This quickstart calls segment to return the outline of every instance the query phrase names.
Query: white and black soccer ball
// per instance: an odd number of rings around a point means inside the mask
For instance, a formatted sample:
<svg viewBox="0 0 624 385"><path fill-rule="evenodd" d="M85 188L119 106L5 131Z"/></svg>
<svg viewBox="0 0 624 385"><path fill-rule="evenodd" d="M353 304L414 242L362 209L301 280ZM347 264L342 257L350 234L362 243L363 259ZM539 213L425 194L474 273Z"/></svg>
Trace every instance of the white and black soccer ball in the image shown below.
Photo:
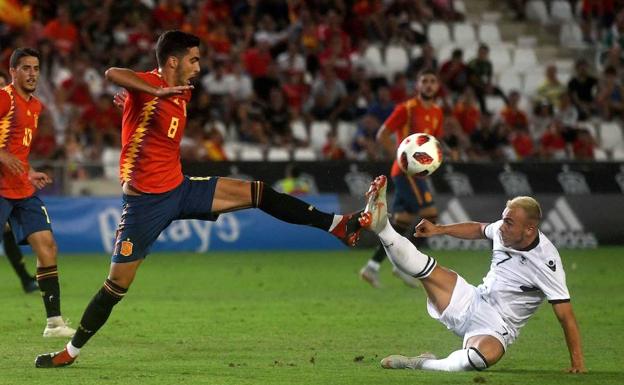
<svg viewBox="0 0 624 385"><path fill-rule="evenodd" d="M441 146L437 139L430 135L422 133L417 133L404 138L397 150L397 161L400 168L407 174L411 176L418 176L422 177L430 175L439 167L443 159Z"/></svg>

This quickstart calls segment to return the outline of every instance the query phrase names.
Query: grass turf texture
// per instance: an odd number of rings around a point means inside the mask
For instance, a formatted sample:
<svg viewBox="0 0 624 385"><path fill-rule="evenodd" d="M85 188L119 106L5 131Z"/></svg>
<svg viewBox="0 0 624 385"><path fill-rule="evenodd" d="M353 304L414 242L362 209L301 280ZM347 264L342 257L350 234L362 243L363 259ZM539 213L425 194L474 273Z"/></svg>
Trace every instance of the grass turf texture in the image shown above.
<svg viewBox="0 0 624 385"><path fill-rule="evenodd" d="M461 340L427 315L423 290L409 288L391 276L389 263L384 263L382 277L384 287L377 291L357 279L357 271L371 251L322 252L290 252L181 254L153 254L142 266L134 285L103 328L87 345L78 361L71 367L54 370L34 369L33 360L37 354L62 349L65 339L42 339L43 309L39 295L24 295L6 260L0 260L0 384L359 384L553 384L624 384L622 323L624 312L622 248L603 248L589 251L566 251L562 253L575 309L582 331L588 375L561 373L570 364L562 332L549 305L545 304L522 331L519 339L497 365L485 372L443 373L380 369L379 360L388 354L399 353L414 355L424 351L445 355L460 346ZM62 256L59 266L62 283L62 304L64 315L77 324L85 306L104 280L109 261L105 255L93 256ZM478 283L489 267L488 252L435 252L439 262L458 271L471 283Z"/></svg>

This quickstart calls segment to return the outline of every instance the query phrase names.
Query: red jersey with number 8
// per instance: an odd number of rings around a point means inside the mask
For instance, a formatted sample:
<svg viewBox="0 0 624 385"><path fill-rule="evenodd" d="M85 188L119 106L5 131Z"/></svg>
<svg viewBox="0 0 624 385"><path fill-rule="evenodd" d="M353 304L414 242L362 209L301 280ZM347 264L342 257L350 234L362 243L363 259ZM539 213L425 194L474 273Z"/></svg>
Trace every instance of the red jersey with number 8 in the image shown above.
<svg viewBox="0 0 624 385"><path fill-rule="evenodd" d="M0 196L10 199L22 199L34 195L35 189L28 177L29 166L28 159L31 142L37 131L38 119L43 108L41 102L32 95L28 101L19 95L13 85L9 85L0 90L0 151L6 151L21 161L25 171L19 175L13 174L5 165L0 165Z"/></svg>
<svg viewBox="0 0 624 385"><path fill-rule="evenodd" d="M191 92L187 91L181 94L160 98L143 92L129 91L123 110L122 133L122 146L120 158L120 177L121 183L127 182L132 188L145 193L164 193L176 188L183 180L180 157L180 143L183 136L186 123L186 104L190 100ZM158 87L170 87L155 69L151 72L136 73L136 75L151 85Z"/></svg>

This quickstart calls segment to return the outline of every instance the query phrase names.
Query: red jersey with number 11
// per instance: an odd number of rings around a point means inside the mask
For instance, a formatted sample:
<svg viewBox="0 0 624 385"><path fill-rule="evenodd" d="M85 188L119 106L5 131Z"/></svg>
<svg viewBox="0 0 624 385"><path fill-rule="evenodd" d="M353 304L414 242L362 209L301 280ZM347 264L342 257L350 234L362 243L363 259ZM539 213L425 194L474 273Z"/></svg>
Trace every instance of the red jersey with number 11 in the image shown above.
<svg viewBox="0 0 624 385"><path fill-rule="evenodd" d="M164 193L176 188L183 180L180 157L180 143L183 136L186 123L186 105L191 95L190 91L181 94L160 98L146 93L130 91L124 105L122 127L122 148L120 158L120 179L122 183L128 182L130 186L141 192L148 193ZM170 87L155 69L151 72L137 73L136 75L151 85L158 87Z"/></svg>
<svg viewBox="0 0 624 385"><path fill-rule="evenodd" d="M19 199L26 198L34 194L35 189L28 177L29 166L28 159L31 142L37 131L38 119L42 109L42 103L32 95L28 101L18 94L13 85L9 85L0 90L0 150L8 152L21 161L25 171L18 175L13 174L7 167L0 165L0 196L10 199ZM5 224L0 224L0 228Z"/></svg>

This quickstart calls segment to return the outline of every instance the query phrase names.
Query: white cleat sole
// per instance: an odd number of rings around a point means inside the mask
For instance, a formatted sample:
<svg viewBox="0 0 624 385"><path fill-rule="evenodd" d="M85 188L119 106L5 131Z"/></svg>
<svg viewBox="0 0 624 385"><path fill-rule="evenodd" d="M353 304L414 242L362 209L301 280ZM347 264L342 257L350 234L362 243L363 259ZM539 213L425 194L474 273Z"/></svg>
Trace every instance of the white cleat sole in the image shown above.
<svg viewBox="0 0 624 385"><path fill-rule="evenodd" d="M71 337L75 334L76 330L70 327L66 326L59 326L57 327L46 327L43 333L43 337L48 338L66 338Z"/></svg>
<svg viewBox="0 0 624 385"><path fill-rule="evenodd" d="M425 360L432 359L436 359L436 356L430 353L424 353L416 357L409 357L401 355L392 355L385 358L381 360L381 366L386 369L421 369L422 364Z"/></svg>
<svg viewBox="0 0 624 385"><path fill-rule="evenodd" d="M360 224L362 227L372 231L378 233L386 226L388 217L387 212L386 194L387 184L387 180L386 176L382 175L376 178L371 184L366 196L368 200L365 209L360 218Z"/></svg>

